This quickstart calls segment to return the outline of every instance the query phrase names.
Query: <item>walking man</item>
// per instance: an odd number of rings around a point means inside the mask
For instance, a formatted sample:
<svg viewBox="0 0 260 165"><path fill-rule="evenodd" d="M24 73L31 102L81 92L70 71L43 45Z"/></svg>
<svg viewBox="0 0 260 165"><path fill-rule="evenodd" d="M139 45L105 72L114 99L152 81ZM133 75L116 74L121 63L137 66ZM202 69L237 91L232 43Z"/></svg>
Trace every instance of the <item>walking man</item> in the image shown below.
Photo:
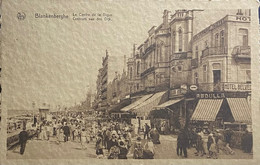
<svg viewBox="0 0 260 165"><path fill-rule="evenodd" d="M26 144L27 141L29 136L27 132L26 133L26 129L27 128L23 127L23 131L20 132L19 135L20 151L20 154L23 155L25 150Z"/></svg>
<svg viewBox="0 0 260 165"><path fill-rule="evenodd" d="M64 142L67 142L68 140L69 134L70 136L70 131L69 127L68 127L66 122L65 121L65 126L63 128L64 133L65 137L64 138Z"/></svg>
<svg viewBox="0 0 260 165"><path fill-rule="evenodd" d="M144 140L146 137L146 135L148 140L149 138L150 126L146 123L145 122L144 131Z"/></svg>

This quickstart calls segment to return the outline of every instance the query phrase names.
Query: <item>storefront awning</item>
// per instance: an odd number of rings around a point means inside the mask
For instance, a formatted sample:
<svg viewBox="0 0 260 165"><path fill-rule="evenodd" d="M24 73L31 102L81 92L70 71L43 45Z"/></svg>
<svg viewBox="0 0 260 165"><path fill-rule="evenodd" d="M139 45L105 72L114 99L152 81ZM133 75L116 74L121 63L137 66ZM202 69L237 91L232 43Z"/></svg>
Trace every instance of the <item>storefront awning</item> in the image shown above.
<svg viewBox="0 0 260 165"><path fill-rule="evenodd" d="M230 109L234 119L236 122L240 122L251 123L252 119L251 121L251 111L246 99L247 98L227 98L227 101L229 105Z"/></svg>
<svg viewBox="0 0 260 165"><path fill-rule="evenodd" d="M191 118L191 120L202 121L215 121L217 115L219 111L223 101L223 99L200 99L197 105Z"/></svg>
<svg viewBox="0 0 260 165"><path fill-rule="evenodd" d="M166 102L155 107L155 109L160 109L168 107L177 103L183 100L184 99L178 99L174 100L170 100Z"/></svg>
<svg viewBox="0 0 260 165"><path fill-rule="evenodd" d="M150 95L146 95L141 98L140 99L125 107L120 110L124 112L125 112L129 111L134 108L140 104L144 102L151 97L152 97L153 94L148 94Z"/></svg>
<svg viewBox="0 0 260 165"><path fill-rule="evenodd" d="M130 99L126 99L124 100L123 100L119 103L115 105L113 105L109 108L108 112L111 113L119 113L121 108L128 106L131 102Z"/></svg>
<svg viewBox="0 0 260 165"><path fill-rule="evenodd" d="M162 102L166 100L166 93L167 93L165 90L164 92L160 92L156 93L150 98L140 104L134 108L133 107L133 112L136 112L137 114L137 116L147 116L153 108Z"/></svg>

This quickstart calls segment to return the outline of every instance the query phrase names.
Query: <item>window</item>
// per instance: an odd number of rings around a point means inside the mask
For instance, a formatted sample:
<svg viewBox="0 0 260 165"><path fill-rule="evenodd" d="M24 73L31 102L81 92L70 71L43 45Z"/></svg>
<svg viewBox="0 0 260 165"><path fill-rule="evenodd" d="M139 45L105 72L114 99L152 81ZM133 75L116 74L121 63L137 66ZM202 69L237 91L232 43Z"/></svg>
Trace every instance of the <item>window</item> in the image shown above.
<svg viewBox="0 0 260 165"><path fill-rule="evenodd" d="M136 86L137 90L139 90L139 84L138 82Z"/></svg>
<svg viewBox="0 0 260 165"><path fill-rule="evenodd" d="M198 59L199 55L198 54L198 46L196 46L195 58Z"/></svg>
<svg viewBox="0 0 260 165"><path fill-rule="evenodd" d="M219 45L219 34L217 34L219 33L215 34L215 47L217 48Z"/></svg>
<svg viewBox="0 0 260 165"><path fill-rule="evenodd" d="M182 42L183 38L183 34L181 29L180 28L178 34L179 32L179 52L182 52L182 44L183 40Z"/></svg>
<svg viewBox="0 0 260 165"><path fill-rule="evenodd" d="M194 73L194 83L197 84L198 84L198 73L196 73L198 72Z"/></svg>
<svg viewBox="0 0 260 165"><path fill-rule="evenodd" d="M176 71L175 67L173 67L171 68L173 72L177 72Z"/></svg>
<svg viewBox="0 0 260 165"><path fill-rule="evenodd" d="M240 41L242 46L248 46L248 30L246 29L239 29L239 33Z"/></svg>
<svg viewBox="0 0 260 165"><path fill-rule="evenodd" d="M140 62L138 60L137 65L137 75L141 74L140 73Z"/></svg>
<svg viewBox="0 0 260 165"><path fill-rule="evenodd" d="M132 79L132 66L130 69L130 79Z"/></svg>
<svg viewBox="0 0 260 165"><path fill-rule="evenodd" d="M251 83L251 70L246 70L246 83Z"/></svg>
<svg viewBox="0 0 260 165"><path fill-rule="evenodd" d="M208 47L208 40L206 40L205 43L205 49L209 48Z"/></svg>
<svg viewBox="0 0 260 165"><path fill-rule="evenodd" d="M183 65L180 65L176 68L178 68L178 72L182 72L183 67L181 66Z"/></svg>
<svg viewBox="0 0 260 165"><path fill-rule="evenodd" d="M175 32L173 32L172 41L172 53L175 53L175 46L176 36Z"/></svg>
<svg viewBox="0 0 260 165"><path fill-rule="evenodd" d="M207 82L207 65L203 65L203 82Z"/></svg>
<svg viewBox="0 0 260 165"><path fill-rule="evenodd" d="M220 41L220 47L222 47L223 49L224 45L224 31L223 29L220 33L220 38L221 36Z"/></svg>

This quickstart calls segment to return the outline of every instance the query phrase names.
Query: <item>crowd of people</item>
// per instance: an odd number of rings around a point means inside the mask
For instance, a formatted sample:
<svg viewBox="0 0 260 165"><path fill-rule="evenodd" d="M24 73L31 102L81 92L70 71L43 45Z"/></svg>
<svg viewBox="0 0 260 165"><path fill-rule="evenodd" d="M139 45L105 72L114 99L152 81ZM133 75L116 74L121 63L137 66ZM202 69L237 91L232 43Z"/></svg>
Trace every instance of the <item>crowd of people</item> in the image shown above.
<svg viewBox="0 0 260 165"><path fill-rule="evenodd" d="M83 150L87 149L88 143L94 144L97 158L118 159L126 159L130 158L139 159L154 159L156 145L160 144L160 134L165 134L163 127L158 131L154 126L153 128L147 123L137 130L135 125L124 122L108 121L103 121L97 120L87 121L82 114L73 114L68 116L60 115L53 115L52 120L34 120L33 126L36 128L35 139L49 141L50 139L55 140L59 145L70 141L80 143ZM228 129L221 132L219 130L209 131L207 133L205 129L192 128L180 129L177 135L176 154L185 158L188 157L187 149L192 148L196 148L195 156L198 156L217 159L220 151L221 150L228 154L235 154L231 146L231 142L233 134L232 130ZM252 134L247 132L243 135L241 144L244 152L250 153L252 150ZM28 137L24 129L20 135L20 140L21 148L20 153L23 154L25 149L25 145ZM26 128L26 124L23 124Z"/></svg>
<svg viewBox="0 0 260 165"><path fill-rule="evenodd" d="M228 154L232 155L236 152L231 148L231 143L233 134L232 130L228 128L221 132L217 129L213 131L194 128L195 129L181 129L178 135L177 142L177 150L176 152L178 156L182 156L182 153L185 158L187 158L188 157L187 152L187 148L195 147L196 151L194 155L204 157L202 156L207 156L207 158L219 159L218 158L218 156L220 152L220 150L226 154ZM252 149L252 140L253 142L252 135L247 130L246 132L243 136L241 142L242 150L247 153L251 153Z"/></svg>

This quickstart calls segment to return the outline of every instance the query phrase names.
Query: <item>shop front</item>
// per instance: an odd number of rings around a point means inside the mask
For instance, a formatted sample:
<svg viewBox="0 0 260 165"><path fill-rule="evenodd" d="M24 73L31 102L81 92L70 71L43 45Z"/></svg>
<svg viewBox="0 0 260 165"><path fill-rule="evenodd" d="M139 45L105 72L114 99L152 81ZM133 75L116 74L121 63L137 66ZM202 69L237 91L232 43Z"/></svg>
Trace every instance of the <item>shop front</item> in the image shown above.
<svg viewBox="0 0 260 165"><path fill-rule="evenodd" d="M180 117L183 107L183 102L184 102L183 98L178 98L171 100L157 106L151 111L150 116L151 121L152 125L158 129L161 134L162 132L167 134L171 133L175 133L175 131L181 127L180 122Z"/></svg>
<svg viewBox="0 0 260 165"><path fill-rule="evenodd" d="M242 131L251 126L251 110L248 101L248 93L244 92L242 93L235 92L237 93L231 92L220 92L216 93L212 92L205 92L201 93L196 93L196 98L195 100L197 103L196 107L193 112L191 117L190 122L193 126L209 130L220 129L232 128L230 129Z"/></svg>

